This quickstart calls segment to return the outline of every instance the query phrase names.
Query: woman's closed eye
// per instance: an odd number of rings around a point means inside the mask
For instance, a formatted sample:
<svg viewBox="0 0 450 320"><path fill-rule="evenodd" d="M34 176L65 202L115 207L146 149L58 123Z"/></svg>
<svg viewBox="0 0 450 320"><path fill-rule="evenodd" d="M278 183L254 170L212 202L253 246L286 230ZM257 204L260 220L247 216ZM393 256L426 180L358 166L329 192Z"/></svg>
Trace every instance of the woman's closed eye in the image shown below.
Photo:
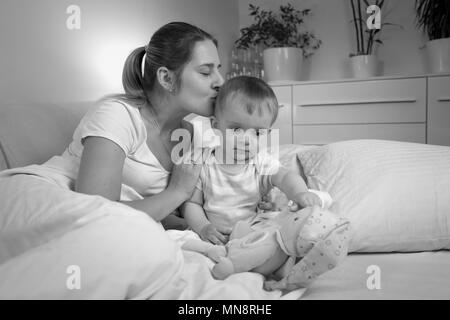
<svg viewBox="0 0 450 320"><path fill-rule="evenodd" d="M255 133L257 137L261 136L268 135L271 133L271 129L257 129Z"/></svg>
<svg viewBox="0 0 450 320"><path fill-rule="evenodd" d="M198 72L203 75L206 76L210 76L212 72L211 73L211 68L206 66L202 66L202 67L198 69Z"/></svg>

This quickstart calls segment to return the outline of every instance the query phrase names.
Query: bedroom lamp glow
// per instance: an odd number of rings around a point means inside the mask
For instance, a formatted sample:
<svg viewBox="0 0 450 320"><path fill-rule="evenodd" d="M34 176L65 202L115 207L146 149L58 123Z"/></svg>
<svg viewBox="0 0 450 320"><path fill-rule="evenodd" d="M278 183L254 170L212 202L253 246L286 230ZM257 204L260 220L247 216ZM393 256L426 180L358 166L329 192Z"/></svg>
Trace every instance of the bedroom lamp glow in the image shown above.
<svg viewBox="0 0 450 320"><path fill-rule="evenodd" d="M96 83L95 85L102 94L107 94L123 92L122 81L122 73L124 64L126 59L131 52L140 45L138 41L126 41L128 42L121 41L127 37L118 36L114 38L120 39L120 43L114 43L114 41L107 41L94 45L90 51L92 53L89 58L89 65L91 65L92 70Z"/></svg>

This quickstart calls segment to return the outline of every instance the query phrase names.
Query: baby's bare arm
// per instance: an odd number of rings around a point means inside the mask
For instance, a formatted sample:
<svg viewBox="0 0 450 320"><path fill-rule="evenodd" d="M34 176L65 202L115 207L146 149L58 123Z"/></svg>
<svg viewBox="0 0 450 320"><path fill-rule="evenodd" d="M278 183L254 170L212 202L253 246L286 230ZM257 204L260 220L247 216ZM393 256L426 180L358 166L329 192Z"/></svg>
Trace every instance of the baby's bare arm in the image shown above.
<svg viewBox="0 0 450 320"><path fill-rule="evenodd" d="M181 211L189 227L199 235L203 228L210 223L207 218L203 208L203 197L202 192L196 188L190 200L186 201L181 207Z"/></svg>
<svg viewBox="0 0 450 320"><path fill-rule="evenodd" d="M293 171L280 167L276 174L272 175L271 178L272 185L276 186L278 188L285 193L288 198L292 200L298 193L308 192L308 188L306 184L299 174Z"/></svg>
<svg viewBox="0 0 450 320"><path fill-rule="evenodd" d="M321 206L321 199L315 194L309 191L307 186L305 182L301 176L294 171L291 171L284 168L280 168L276 174L272 175L272 184L277 187L283 192L285 193L288 198L296 203L302 207L317 205Z"/></svg>

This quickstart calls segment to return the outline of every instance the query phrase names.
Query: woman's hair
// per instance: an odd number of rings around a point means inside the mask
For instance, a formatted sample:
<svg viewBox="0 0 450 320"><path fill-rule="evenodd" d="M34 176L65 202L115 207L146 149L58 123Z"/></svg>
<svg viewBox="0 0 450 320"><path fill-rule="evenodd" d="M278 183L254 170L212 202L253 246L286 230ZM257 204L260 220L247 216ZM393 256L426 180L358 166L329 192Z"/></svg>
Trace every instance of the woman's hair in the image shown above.
<svg viewBox="0 0 450 320"><path fill-rule="evenodd" d="M278 113L278 101L271 87L265 82L259 78L247 76L239 76L226 81L220 88L216 101L215 112L220 112L229 107L239 107L244 108L251 116L256 110L261 115L263 108L269 111L272 117L272 124L276 120Z"/></svg>
<svg viewBox="0 0 450 320"><path fill-rule="evenodd" d="M198 41L211 40L217 47L218 43L210 34L195 26L184 22L172 22L163 26L154 33L148 45L144 47L140 47L134 50L127 58L123 69L122 80L126 98L139 99L147 101L147 92L153 89L155 85L157 70L161 67L165 67L175 73L175 85L174 89L177 90L180 84L180 76L184 67L191 59L193 48ZM142 75L142 61L145 55L144 68Z"/></svg>

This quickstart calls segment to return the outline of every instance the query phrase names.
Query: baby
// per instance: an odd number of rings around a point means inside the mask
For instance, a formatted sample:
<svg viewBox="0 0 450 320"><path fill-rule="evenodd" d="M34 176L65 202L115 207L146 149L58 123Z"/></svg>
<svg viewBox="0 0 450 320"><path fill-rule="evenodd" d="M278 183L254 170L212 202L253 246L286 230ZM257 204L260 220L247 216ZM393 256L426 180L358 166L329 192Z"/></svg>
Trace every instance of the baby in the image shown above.
<svg viewBox="0 0 450 320"><path fill-rule="evenodd" d="M221 144L209 153L209 158L204 162L196 188L190 200L182 206L182 212L190 228L198 234L202 240L211 242L215 244L225 244L228 240L228 236L237 222L242 220L251 221L257 214L257 206L263 196L273 187L277 187L286 194L287 198L300 207L318 206L323 207L326 201L323 197L323 193L308 189L301 176L282 167L278 160L266 151L256 151L254 147L258 145L260 139L267 138L270 128L276 119L278 111L278 102L272 89L263 81L257 78L244 76L231 79L222 86L216 100L215 113L211 121L211 126L221 138Z"/></svg>

